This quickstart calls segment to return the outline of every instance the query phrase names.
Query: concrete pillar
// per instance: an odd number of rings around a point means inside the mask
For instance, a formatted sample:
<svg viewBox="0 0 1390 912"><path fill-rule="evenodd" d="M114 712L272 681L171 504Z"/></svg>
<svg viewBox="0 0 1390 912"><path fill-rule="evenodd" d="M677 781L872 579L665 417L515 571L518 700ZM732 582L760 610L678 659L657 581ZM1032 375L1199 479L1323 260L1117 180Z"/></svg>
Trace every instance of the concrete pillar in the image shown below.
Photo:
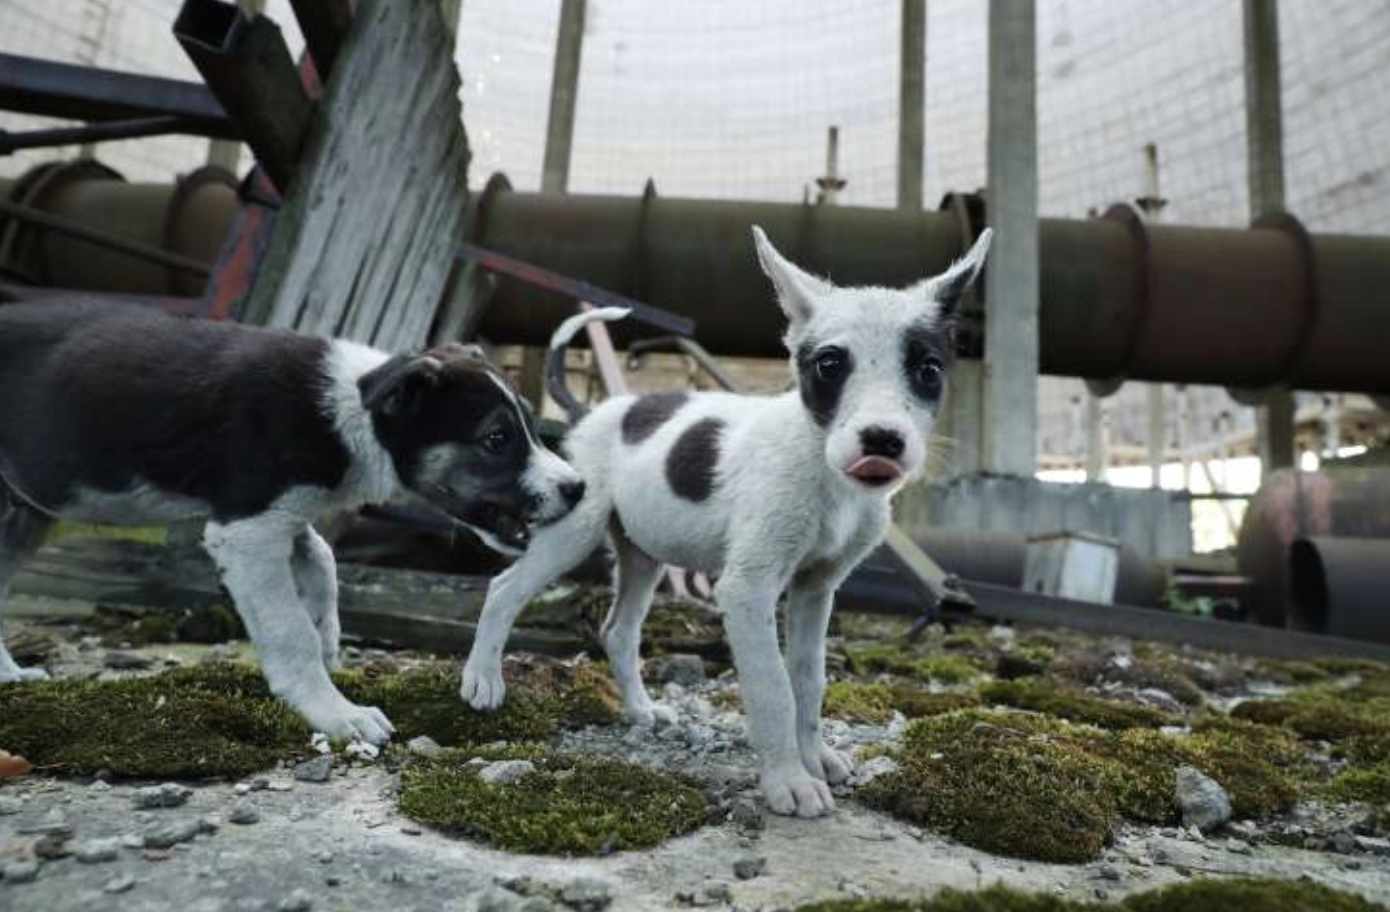
<svg viewBox="0 0 1390 912"><path fill-rule="evenodd" d="M989 0L988 68L987 213L996 235L987 266L983 412L983 460L986 471L1029 477L1035 472L1037 423L1039 259L1037 212L1038 196L1036 128L1035 10L1033 0Z"/></svg>
<svg viewBox="0 0 1390 912"><path fill-rule="evenodd" d="M1151 487L1157 489L1161 487L1161 472L1164 461L1166 437L1166 409L1165 390L1162 384L1153 383L1148 385L1146 392L1147 430L1146 439L1149 465L1151 474Z"/></svg>
<svg viewBox="0 0 1390 912"><path fill-rule="evenodd" d="M1283 158L1278 9L1276 0L1243 0L1244 48L1244 75L1246 110L1247 175L1251 217L1284 210L1284 163ZM1274 469L1294 466L1296 460L1294 398L1290 391L1274 391L1257 411L1257 447L1265 474Z"/></svg>
<svg viewBox="0 0 1390 912"><path fill-rule="evenodd" d="M566 193L568 185L586 7L586 0L562 0L553 71L549 113L541 185L541 191L547 193Z"/></svg>
<svg viewBox="0 0 1390 912"><path fill-rule="evenodd" d="M1106 480L1108 456L1106 416L1104 402L1100 397L1088 392L1086 396L1086 460L1085 464L1086 480L1090 482L1102 482Z"/></svg>
<svg viewBox="0 0 1390 912"><path fill-rule="evenodd" d="M932 477L979 474L983 467L981 459L982 362L962 359L953 365L934 436L937 440L943 459L940 473L934 473Z"/></svg>
<svg viewBox="0 0 1390 912"><path fill-rule="evenodd" d="M926 6L924 0L901 0L900 79L898 150L897 203L899 209L917 210L922 207L923 195Z"/></svg>

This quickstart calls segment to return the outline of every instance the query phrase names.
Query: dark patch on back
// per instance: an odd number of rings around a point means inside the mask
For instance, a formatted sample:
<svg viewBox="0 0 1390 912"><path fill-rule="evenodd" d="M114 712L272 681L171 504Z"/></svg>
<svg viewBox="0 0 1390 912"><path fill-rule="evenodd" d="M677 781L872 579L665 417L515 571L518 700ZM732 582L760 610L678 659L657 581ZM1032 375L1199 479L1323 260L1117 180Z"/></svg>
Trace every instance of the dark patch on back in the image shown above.
<svg viewBox="0 0 1390 912"><path fill-rule="evenodd" d="M822 348L809 341L802 344L795 353L798 377L797 386L802 402L818 426L825 427L833 420L845 384L853 368L849 353L841 349L830 347ZM818 371L816 361L828 350L839 352L843 358L843 372L833 379L822 377Z"/></svg>
<svg viewBox="0 0 1390 912"><path fill-rule="evenodd" d="M695 502L700 502L709 498L715 487L716 466L719 454L719 439L726 425L719 418L706 418L694 423L679 436L667 456L666 473L669 485L677 496Z"/></svg>
<svg viewBox="0 0 1390 912"><path fill-rule="evenodd" d="M621 430L623 441L630 445L635 445L649 438L683 406L689 398L684 392L659 392L642 396L635 401L624 415L621 422Z"/></svg>

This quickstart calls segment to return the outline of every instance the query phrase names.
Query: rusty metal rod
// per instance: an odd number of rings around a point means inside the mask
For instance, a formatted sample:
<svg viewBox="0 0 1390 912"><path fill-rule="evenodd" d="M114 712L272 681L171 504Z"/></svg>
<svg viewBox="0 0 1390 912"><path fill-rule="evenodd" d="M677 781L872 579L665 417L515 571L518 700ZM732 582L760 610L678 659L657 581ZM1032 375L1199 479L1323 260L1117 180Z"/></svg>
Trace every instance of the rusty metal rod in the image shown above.
<svg viewBox="0 0 1390 912"><path fill-rule="evenodd" d="M147 137L180 133L197 133L190 122L174 116L153 117L95 123L80 126L17 132L0 131L0 155L6 155L19 150Z"/></svg>
<svg viewBox="0 0 1390 912"><path fill-rule="evenodd" d="M161 265L182 270L203 278L208 277L212 273L209 264L143 243L92 229L70 220L0 198L0 215L32 224L36 226Z"/></svg>

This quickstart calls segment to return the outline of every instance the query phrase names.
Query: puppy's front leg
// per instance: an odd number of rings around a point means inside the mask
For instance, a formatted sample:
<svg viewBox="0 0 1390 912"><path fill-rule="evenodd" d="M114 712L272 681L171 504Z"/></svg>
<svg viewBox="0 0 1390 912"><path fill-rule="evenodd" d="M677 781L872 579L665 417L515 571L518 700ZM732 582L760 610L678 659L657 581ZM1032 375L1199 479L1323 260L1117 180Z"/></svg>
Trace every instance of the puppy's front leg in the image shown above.
<svg viewBox="0 0 1390 912"><path fill-rule="evenodd" d="M335 558L331 547L314 528L308 527L294 542L292 565L298 592L317 630L324 664L330 673L339 667L340 625L338 610L338 584Z"/></svg>
<svg viewBox="0 0 1390 912"><path fill-rule="evenodd" d="M844 781L852 772L852 765L846 756L824 744L821 726L822 703L825 681L825 639L838 580L832 580L822 574L794 580L788 594L787 611L787 655L791 682L796 704L796 735L802 763L811 775L832 784Z"/></svg>
<svg viewBox="0 0 1390 912"><path fill-rule="evenodd" d="M776 625L776 600L780 588L776 580L737 574L723 576L716 587L716 597L725 614L725 624L735 663L751 741L759 754L761 787L769 806L775 813L811 817L819 816L833 810L834 801L825 782L812 776L803 764L795 731L796 706L791 685L778 645Z"/></svg>
<svg viewBox="0 0 1390 912"><path fill-rule="evenodd" d="M286 518L268 516L228 523L209 523L204 537L205 547L214 560L257 649L271 691L298 711L312 728L335 738L358 737L379 745L389 740L394 728L378 708L353 705L334 686L324 665L320 635L299 597L291 564L294 540L305 527Z"/></svg>

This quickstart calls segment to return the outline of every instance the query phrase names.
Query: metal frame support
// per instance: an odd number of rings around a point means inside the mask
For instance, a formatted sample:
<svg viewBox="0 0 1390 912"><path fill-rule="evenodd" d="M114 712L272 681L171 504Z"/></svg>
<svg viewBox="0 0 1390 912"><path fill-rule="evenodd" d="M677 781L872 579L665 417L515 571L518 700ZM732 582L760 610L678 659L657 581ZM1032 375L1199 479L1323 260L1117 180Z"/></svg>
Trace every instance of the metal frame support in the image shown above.
<svg viewBox="0 0 1390 912"><path fill-rule="evenodd" d="M899 209L918 210L923 206L923 189L925 90L926 8L925 0L901 0L901 14L898 147L897 205Z"/></svg>
<svg viewBox="0 0 1390 912"><path fill-rule="evenodd" d="M542 193L566 193L568 187L586 9L586 0L562 0L553 72L541 187Z"/></svg>

